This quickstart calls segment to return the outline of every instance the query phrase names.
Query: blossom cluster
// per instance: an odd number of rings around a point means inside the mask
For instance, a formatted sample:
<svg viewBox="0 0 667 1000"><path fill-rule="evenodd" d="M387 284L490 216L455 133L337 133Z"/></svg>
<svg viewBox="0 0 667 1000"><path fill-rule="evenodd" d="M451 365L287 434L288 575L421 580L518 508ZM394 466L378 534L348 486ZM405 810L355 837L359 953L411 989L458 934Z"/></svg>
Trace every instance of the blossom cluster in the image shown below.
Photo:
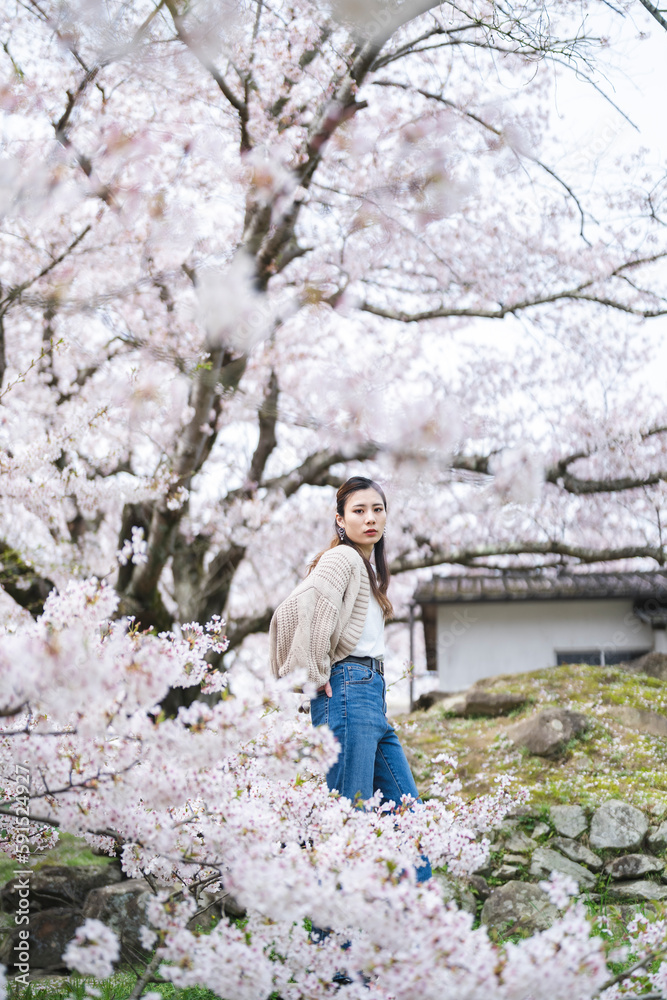
<svg viewBox="0 0 667 1000"><path fill-rule="evenodd" d="M141 936L146 947L156 949L160 975L180 986L202 985L231 1000L255 1000L274 991L291 1000L331 997L335 972L344 968L352 980L349 996L394 998L450 996L515 1000L540 997L545 975L557 1000L592 999L609 977L602 938L593 936L580 904L571 905L549 930L504 948L491 941L484 927L473 928L471 915L443 903L436 878L419 885L415 875L422 856L460 876L481 867L488 855L488 833L517 802L501 781L495 794L465 802L459 794L451 755L439 755L432 764L444 771L435 796L424 802L384 802L379 793L366 802L353 802L328 791L324 776L339 750L328 728L313 728L298 712L294 686L305 678L268 680L258 697L234 697L219 680L210 685L217 697L195 702L168 718L159 706L170 687L197 680L204 686L215 672L205 654L224 640L220 618L207 627L183 626L181 636L140 632L126 619L113 619L117 597L107 585L90 579L49 597L42 617L22 631L0 637L3 713L0 735L0 775L11 775L16 761L23 761L31 774L30 799L40 803L30 827L33 843L51 823L119 855L125 875L145 878L153 890ZM107 976L118 958L118 942L112 930L88 920L67 948L64 959L82 973ZM247 914L244 922L222 920L207 934L194 929L197 914L209 905L212 893L230 893ZM548 888L558 906L565 907L572 887L557 879ZM11 811L18 795L14 783L1 779L5 811ZM656 932L638 927L638 947L651 950ZM15 848L13 827L7 826L1 849L11 855Z"/></svg>

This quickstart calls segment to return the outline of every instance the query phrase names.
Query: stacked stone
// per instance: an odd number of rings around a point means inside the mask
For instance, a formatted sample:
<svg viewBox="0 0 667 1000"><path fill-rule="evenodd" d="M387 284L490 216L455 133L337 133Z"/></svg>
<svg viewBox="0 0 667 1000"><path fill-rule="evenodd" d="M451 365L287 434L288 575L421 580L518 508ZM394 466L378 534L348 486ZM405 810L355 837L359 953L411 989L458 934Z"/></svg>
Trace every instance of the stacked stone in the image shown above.
<svg viewBox="0 0 667 1000"><path fill-rule="evenodd" d="M500 830L500 841L491 845L494 853L503 853L500 866L488 866L475 874L470 886L484 902L481 914L482 923L507 933L544 929L555 919L557 912L537 883L554 871L568 875L577 882L582 894L593 900L604 898L611 903L649 903L667 900L667 869L664 854L667 844L667 821L658 826L650 826L647 818L641 810L621 800L610 799L594 811L589 822L583 807L576 805L555 805L549 809L550 825L538 821L530 837L519 828L519 818L507 819ZM484 876L504 884L491 889Z"/></svg>

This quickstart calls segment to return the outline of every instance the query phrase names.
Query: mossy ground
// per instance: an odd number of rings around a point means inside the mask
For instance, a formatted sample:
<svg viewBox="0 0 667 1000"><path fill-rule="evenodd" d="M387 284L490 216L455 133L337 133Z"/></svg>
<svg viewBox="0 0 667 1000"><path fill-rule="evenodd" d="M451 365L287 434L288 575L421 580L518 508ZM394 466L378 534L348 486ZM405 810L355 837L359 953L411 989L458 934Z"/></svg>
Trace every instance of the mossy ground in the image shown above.
<svg viewBox="0 0 667 1000"><path fill-rule="evenodd" d="M94 865L107 865L113 860L106 855L98 856L94 855L85 840L64 832L60 832L58 843L50 850L32 855L30 867L34 872L45 865L53 866ZM10 879L18 864L0 851L0 886Z"/></svg>
<svg viewBox="0 0 667 1000"><path fill-rule="evenodd" d="M31 981L27 987L20 987L16 984L8 983L8 1000L63 1000L67 998L74 1000L83 1000L86 994L86 986L99 990L99 1000L126 1000L130 995L137 981L137 975L129 971L119 971L106 980L99 980L74 974L70 977L58 976L49 976ZM164 1000L219 1000L218 995L212 991L201 987L177 988L171 983L151 983L147 989L160 993Z"/></svg>
<svg viewBox="0 0 667 1000"><path fill-rule="evenodd" d="M526 705L505 717L464 719L451 716L442 705L395 718L397 731L408 755L421 795L428 798L433 768L430 760L443 750L457 758L463 796L468 799L494 789L496 774L510 774L513 787L527 789L534 807L557 803L577 804L592 808L612 797L619 797L649 812L656 819L667 813L667 739L639 733L621 722L617 710L620 705L667 714L667 682L643 675L632 675L619 668L567 665L518 675L501 675L484 682L486 690L515 692L526 695ZM582 711L591 722L583 737L573 740L561 757L551 760L530 755L513 746L507 734L515 723L548 706Z"/></svg>

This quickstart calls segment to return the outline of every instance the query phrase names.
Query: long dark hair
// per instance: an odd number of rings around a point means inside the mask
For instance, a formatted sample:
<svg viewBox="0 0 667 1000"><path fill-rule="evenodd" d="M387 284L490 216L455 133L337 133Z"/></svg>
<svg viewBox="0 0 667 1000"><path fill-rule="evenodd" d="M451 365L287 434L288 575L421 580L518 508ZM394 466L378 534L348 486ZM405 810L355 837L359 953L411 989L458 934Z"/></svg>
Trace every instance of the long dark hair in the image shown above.
<svg viewBox="0 0 667 1000"><path fill-rule="evenodd" d="M356 544L349 539L346 533L340 539L337 528L337 523L334 518L335 535L328 547L320 552L313 560L308 567L308 574L312 571L325 551L340 545L347 545L355 549L362 558L366 567L372 592L383 611L385 620L394 616L393 606L386 595L390 580L390 576L386 561L384 536L380 537L374 544L375 563L377 571L377 576L370 563ZM351 495L359 491L371 488L375 489L381 497L386 511L388 507L383 489L374 481L363 476L352 476L338 488L336 496L336 511L339 516L344 516L346 502Z"/></svg>

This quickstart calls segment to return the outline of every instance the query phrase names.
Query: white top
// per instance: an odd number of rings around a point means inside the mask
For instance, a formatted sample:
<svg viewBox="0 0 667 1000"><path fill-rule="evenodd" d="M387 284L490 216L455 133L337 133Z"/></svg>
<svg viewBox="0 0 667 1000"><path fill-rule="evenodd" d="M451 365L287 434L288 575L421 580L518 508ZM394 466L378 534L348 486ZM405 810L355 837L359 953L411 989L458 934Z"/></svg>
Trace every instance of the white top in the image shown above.
<svg viewBox="0 0 667 1000"><path fill-rule="evenodd" d="M357 644L348 656L356 655L380 658L384 656L384 616L381 608L372 591L369 595L369 605L362 633Z"/></svg>

